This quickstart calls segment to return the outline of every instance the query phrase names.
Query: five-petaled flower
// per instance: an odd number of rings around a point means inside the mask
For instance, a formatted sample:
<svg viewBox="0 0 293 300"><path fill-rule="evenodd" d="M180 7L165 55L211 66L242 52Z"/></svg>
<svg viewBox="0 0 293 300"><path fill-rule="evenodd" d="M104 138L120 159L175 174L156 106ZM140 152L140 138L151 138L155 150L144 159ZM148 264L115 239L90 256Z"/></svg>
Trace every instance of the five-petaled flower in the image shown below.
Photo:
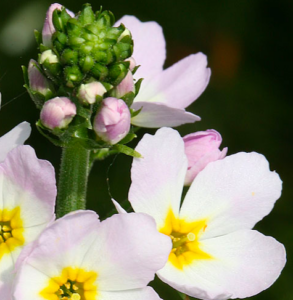
<svg viewBox="0 0 293 300"><path fill-rule="evenodd" d="M162 280L181 292L197 298L218 300L250 297L269 287L278 277L285 264L286 256L284 246L271 237L267 237L252 229L254 225L271 211L275 202L281 195L282 183L277 173L270 171L268 163L264 156L256 153L239 153L211 163L197 175L186 195L183 203L180 209L182 189L187 169L187 160L184 150L184 143L178 132L168 128L161 128L154 136L145 135L136 148L143 158L134 159L131 172L132 182L129 194L129 199L135 211L147 213L155 218L158 230L171 238L173 245L167 264L157 274Z"/></svg>
<svg viewBox="0 0 293 300"><path fill-rule="evenodd" d="M52 225L43 231L39 238L25 248L17 263L16 269L18 273L14 296L19 300L56 300L60 299L83 300L159 300L159 297L152 288L146 286L153 278L155 272L163 267L167 260L171 247L170 239L157 231L155 221L149 216L145 214L133 214L115 215L102 222L99 221L97 214L91 211L79 211L69 214L58 220Z"/></svg>

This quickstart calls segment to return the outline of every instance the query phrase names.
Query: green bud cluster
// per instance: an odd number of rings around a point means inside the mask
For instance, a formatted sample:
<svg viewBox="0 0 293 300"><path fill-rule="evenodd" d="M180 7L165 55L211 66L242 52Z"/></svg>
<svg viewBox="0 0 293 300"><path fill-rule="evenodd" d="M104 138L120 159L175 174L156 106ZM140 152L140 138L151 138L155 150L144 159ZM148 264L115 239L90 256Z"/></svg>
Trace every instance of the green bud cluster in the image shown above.
<svg viewBox="0 0 293 300"><path fill-rule="evenodd" d="M107 83L115 86L119 84L127 74L129 67L129 62L124 62L125 59L130 57L133 51L133 41L130 33L122 23L119 27L113 27L115 20L114 15L109 11L98 10L95 14L89 4L85 4L81 12L79 12L75 18L71 17L63 7L61 10L56 9L53 13L53 23L56 30L52 37L53 53L58 57L58 62L51 62L49 58L42 62L43 69L52 80L62 82L64 86L71 88L76 87L83 83L87 83L94 80ZM43 53L49 49L41 44L40 47L41 52L40 59Z"/></svg>

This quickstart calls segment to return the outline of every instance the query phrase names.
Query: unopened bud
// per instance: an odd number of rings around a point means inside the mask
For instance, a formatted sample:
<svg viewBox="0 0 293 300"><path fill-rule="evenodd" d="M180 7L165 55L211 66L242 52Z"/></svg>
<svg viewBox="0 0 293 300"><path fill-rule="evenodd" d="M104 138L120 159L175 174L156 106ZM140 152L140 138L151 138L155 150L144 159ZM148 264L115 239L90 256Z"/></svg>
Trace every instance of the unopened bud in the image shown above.
<svg viewBox="0 0 293 300"><path fill-rule="evenodd" d="M43 52L40 57L40 64L45 64L43 63L47 62L51 64L59 63L59 60L56 54L51 50L47 50Z"/></svg>
<svg viewBox="0 0 293 300"><path fill-rule="evenodd" d="M29 87L33 92L37 92L41 94L46 98L50 98L53 94L53 87L52 85L42 73L40 70L40 66L38 64L35 60L31 59L29 63L28 70Z"/></svg>
<svg viewBox="0 0 293 300"><path fill-rule="evenodd" d="M106 142L113 145L117 143L127 135L129 131L130 127L130 121L131 117L130 112L128 107L123 100L114 98L112 97L108 97L103 100L101 109L98 112L95 118L94 123L94 129L98 137L99 137Z"/></svg>
<svg viewBox="0 0 293 300"><path fill-rule="evenodd" d="M103 96L107 91L105 87L99 82L90 82L92 83L85 84L81 84L77 95L78 99L82 101L84 103L92 104L96 102L98 96L99 97L103 97Z"/></svg>
<svg viewBox="0 0 293 300"><path fill-rule="evenodd" d="M111 93L111 95L117 98L120 98L130 92L134 92L135 91L135 87L133 77L131 72L129 70L126 76L121 82L120 84L115 87Z"/></svg>
<svg viewBox="0 0 293 300"><path fill-rule="evenodd" d="M190 185L199 172L205 168L210 162L225 158L228 148L224 148L221 152L219 149L222 139L221 134L214 130L208 130L206 131L201 131L184 136L183 139L185 147L185 152L187 156L188 160L188 168L187 173L185 179L185 185Z"/></svg>
<svg viewBox="0 0 293 300"><path fill-rule="evenodd" d="M56 30L53 23L53 12L57 9L61 11L62 7L62 5L57 3L53 3L49 8L47 12L46 17L44 24L42 33L43 45L47 47L52 48L52 36L56 31ZM74 17L74 13L66 9L66 12L72 17Z"/></svg>
<svg viewBox="0 0 293 300"><path fill-rule="evenodd" d="M75 104L65 97L57 97L45 102L45 103L41 111L41 113L40 118L43 125L48 128L52 129L59 128L59 129L66 128L76 114L76 108Z"/></svg>

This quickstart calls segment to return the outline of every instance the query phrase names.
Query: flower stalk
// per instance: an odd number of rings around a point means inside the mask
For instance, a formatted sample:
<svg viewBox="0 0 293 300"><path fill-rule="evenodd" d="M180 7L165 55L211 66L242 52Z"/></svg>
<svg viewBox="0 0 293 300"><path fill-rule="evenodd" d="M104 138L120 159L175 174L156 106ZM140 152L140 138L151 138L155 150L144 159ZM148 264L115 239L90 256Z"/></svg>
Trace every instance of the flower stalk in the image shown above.
<svg viewBox="0 0 293 300"><path fill-rule="evenodd" d="M89 163L90 151L86 149L82 146L77 143L68 147L62 148L62 155L58 188L58 193L56 209L56 213L57 219L72 211L78 210L86 208L86 194L87 184L89 172Z"/></svg>

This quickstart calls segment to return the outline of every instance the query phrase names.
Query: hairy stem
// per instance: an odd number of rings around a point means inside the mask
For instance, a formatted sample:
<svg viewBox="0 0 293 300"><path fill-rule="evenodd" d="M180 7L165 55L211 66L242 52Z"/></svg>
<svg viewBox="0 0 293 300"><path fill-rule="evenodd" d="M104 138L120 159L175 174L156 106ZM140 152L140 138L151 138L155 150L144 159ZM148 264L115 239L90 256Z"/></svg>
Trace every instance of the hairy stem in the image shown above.
<svg viewBox="0 0 293 300"><path fill-rule="evenodd" d="M89 172L89 163L90 151L77 144L72 145L72 146L62 149L62 153L58 191L56 211L57 218L59 218L70 212L77 210L86 208L86 196L87 184Z"/></svg>

